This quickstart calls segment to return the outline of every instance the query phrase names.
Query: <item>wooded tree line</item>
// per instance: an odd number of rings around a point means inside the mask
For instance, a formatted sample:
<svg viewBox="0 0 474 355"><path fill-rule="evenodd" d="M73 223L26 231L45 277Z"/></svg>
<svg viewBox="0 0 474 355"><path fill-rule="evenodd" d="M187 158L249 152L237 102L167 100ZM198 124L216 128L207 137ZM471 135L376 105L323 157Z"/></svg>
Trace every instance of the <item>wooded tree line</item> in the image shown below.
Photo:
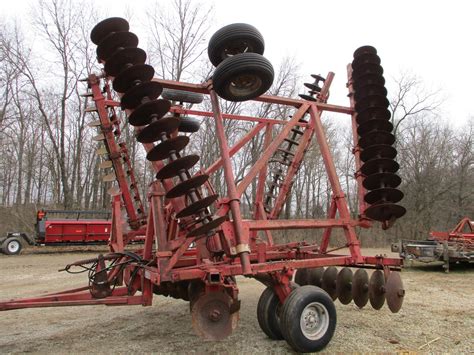
<svg viewBox="0 0 474 355"><path fill-rule="evenodd" d="M0 19L0 205L7 208L24 206L24 211L42 207L98 209L108 208L110 201L95 152L98 145L91 140L96 133L86 123L94 119L85 109L93 103L80 96L87 88L79 79L99 70L95 58L95 47L88 38L91 28L106 15L96 13L92 6L82 6L71 0L39 0L31 10L28 17L34 34L19 21ZM392 238L425 238L431 228L451 228L463 215L474 217L474 158L473 141L474 119L469 120L463 127L454 128L440 114L443 104L440 92L426 91L416 76L404 74L389 83L392 118L397 139L398 160L403 183L400 188L406 194L402 203L409 212L389 231ZM128 14L133 32L134 21L140 18L148 37L145 49L158 77L201 83L211 75L211 68L206 52L212 7L189 0L175 0L170 6L150 5L147 14ZM324 218L330 201L330 192L323 162L314 140L306 155L283 213L286 217L303 218ZM340 179L353 214L357 215L357 200L352 150L353 146L348 118L325 113L323 120ZM274 63L276 75L270 94L292 97L303 91L302 78L296 58L284 58L281 63ZM213 120L203 120L200 131L193 134L189 149L199 151L202 166L209 166L219 155ZM144 157L144 150L137 144L125 118L122 137L127 142L143 197L154 175ZM269 104L222 102L224 112L282 119L287 119L293 112L287 107ZM238 181L259 157L259 150L263 144L263 134L259 134L233 160L235 176ZM254 124L227 120L225 128L231 145L248 132ZM223 174L220 170L213 177L212 182L217 192L224 194ZM241 202L246 206L252 206L256 185L252 183ZM206 99L200 107L205 110L211 107Z"/></svg>

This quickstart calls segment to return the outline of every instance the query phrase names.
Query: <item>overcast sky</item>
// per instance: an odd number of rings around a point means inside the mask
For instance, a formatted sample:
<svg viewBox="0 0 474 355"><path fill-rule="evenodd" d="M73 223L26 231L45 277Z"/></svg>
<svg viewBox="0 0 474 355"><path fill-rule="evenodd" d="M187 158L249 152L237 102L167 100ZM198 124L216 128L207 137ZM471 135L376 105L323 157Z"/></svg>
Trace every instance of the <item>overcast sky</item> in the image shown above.
<svg viewBox="0 0 474 355"><path fill-rule="evenodd" d="M381 58L386 77L398 77L400 72L409 72L420 77L430 91L441 89L446 100L443 106L443 117L457 125L464 123L470 116L474 116L473 91L474 67L473 24L474 6L471 1L410 1L406 0L390 1L301 1L215 0L202 0L201 3L214 3L215 21L212 32L229 23L244 22L252 24L262 32L266 43L265 55L276 67L283 56L294 56L301 65L301 74L317 73L325 74L329 71L336 72L336 77L332 89L331 103L347 105L346 92L346 66L352 59L353 51L361 45L369 44L376 47ZM124 16L127 6L137 14L136 23L131 22L131 30L141 36L140 31L134 30L152 0L103 0L94 2L100 5L105 17L114 16ZM34 0L19 0L11 1L1 0L0 7L3 16L21 14Z"/></svg>

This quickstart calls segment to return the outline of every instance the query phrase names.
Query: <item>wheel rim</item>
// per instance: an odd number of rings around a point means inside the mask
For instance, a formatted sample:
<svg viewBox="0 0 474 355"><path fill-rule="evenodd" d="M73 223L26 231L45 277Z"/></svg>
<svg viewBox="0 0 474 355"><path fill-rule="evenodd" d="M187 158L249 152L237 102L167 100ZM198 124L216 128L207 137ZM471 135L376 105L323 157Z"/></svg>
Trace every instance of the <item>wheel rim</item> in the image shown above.
<svg viewBox="0 0 474 355"><path fill-rule="evenodd" d="M238 76L233 79L229 86L229 90L231 94L238 97L250 95L258 90L262 86L262 82L261 78L255 75L248 74L244 74Z"/></svg>
<svg viewBox="0 0 474 355"><path fill-rule="evenodd" d="M307 338L311 340L317 340L323 337L327 330L329 326L329 315L327 310L325 306L318 302L312 302L305 307L301 315L300 320L300 325L303 335Z"/></svg>
<svg viewBox="0 0 474 355"><path fill-rule="evenodd" d="M235 41L233 41L228 44L223 50L221 54L222 61L223 60L234 55L238 54L243 53L249 52L247 51L253 52L253 46L245 41L239 40Z"/></svg>
<svg viewBox="0 0 474 355"><path fill-rule="evenodd" d="M13 240L8 243L7 248L10 253L17 253L20 248L20 243L17 241Z"/></svg>

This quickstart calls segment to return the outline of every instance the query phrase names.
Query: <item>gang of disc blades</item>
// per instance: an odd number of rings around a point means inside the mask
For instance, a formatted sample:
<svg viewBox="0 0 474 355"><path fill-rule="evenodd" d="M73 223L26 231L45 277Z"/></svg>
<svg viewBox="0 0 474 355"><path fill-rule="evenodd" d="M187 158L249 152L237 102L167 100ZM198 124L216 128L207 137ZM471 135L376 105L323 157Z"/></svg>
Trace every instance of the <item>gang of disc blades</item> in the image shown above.
<svg viewBox="0 0 474 355"><path fill-rule="evenodd" d="M380 270L375 270L372 274L369 281L369 297L370 303L373 308L377 310L381 309L385 302L385 280L384 273Z"/></svg>

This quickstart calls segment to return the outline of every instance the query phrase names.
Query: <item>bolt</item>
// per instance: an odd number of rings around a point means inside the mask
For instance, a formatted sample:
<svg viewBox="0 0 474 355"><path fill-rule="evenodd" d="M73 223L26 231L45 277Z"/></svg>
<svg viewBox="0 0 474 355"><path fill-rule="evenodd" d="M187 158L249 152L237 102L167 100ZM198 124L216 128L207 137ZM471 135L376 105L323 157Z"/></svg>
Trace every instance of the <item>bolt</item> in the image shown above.
<svg viewBox="0 0 474 355"><path fill-rule="evenodd" d="M221 318L221 314L219 310L214 310L210 312L209 317L212 321L217 321Z"/></svg>

